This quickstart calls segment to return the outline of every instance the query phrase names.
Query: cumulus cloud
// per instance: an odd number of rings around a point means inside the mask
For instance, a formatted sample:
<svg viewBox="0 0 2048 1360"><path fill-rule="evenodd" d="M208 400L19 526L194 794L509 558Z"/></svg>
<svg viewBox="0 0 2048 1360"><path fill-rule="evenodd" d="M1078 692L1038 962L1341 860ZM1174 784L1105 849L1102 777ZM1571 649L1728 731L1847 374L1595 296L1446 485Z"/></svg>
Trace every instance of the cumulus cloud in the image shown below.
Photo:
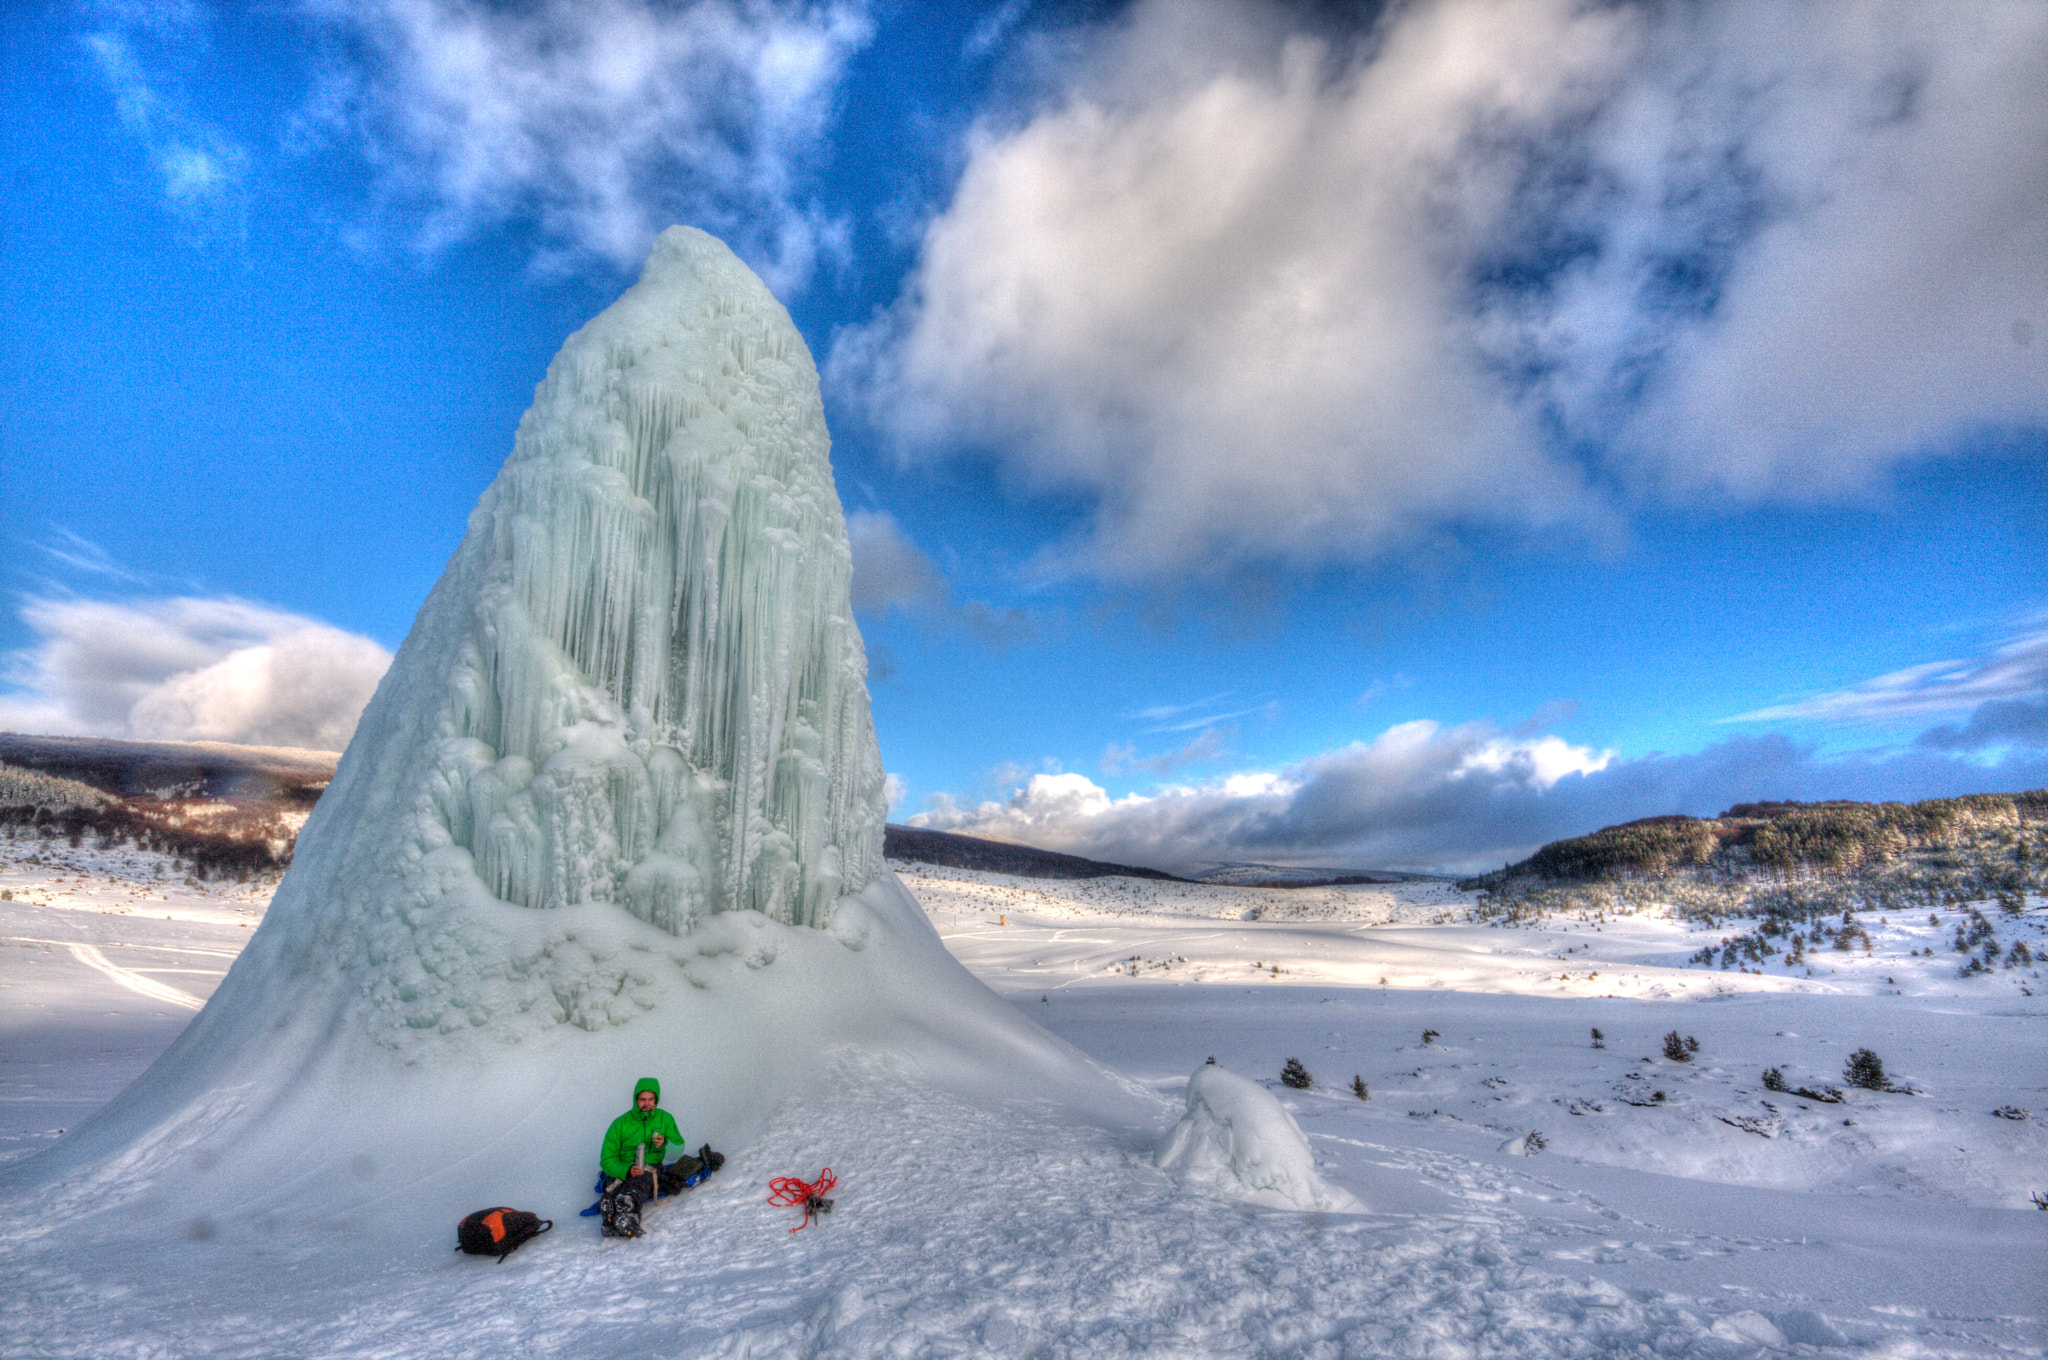
<svg viewBox="0 0 2048 1360"><path fill-rule="evenodd" d="M845 63L871 33L865 5L856 0L545 0L511 7L454 0L302 0L302 8L338 39L336 64L304 120L302 135L343 137L377 169L390 202L422 213L419 244L431 250L513 220L533 220L562 256L636 266L661 228L684 220L727 236L779 291L800 286L821 258L845 251L845 226L804 194L800 172L822 137Z"/></svg>
<svg viewBox="0 0 2048 1360"><path fill-rule="evenodd" d="M1107 860L1183 870L1222 860L1470 872L1517 860L1545 842L1652 814L1712 815L1735 803L1760 799L1917 798L2037 786L2048 781L2048 755L2015 756L1994 767L1924 751L1827 758L1782 736L1733 739L1694 754L1623 759L1548 735L1517 736L1480 722L1447 728L1425 721L1391 726L1374 739L1324 753L1283 771L1244 773L1204 784L1173 786L1115 799L1083 774L1036 775L1007 799L966 808L942 796L910 824L996 837Z"/></svg>
<svg viewBox="0 0 2048 1360"><path fill-rule="evenodd" d="M1986 738L1969 744L1986 744L1997 730L2028 731L2025 714L2048 694L2048 627L2038 627L2006 640L1979 657L1925 663L1880 676L1850 688L1738 715L1725 722L1795 719L1840 723L1865 723L1921 718L1975 708L1984 718L1981 727L1973 717L1971 726ZM1958 729L1948 728L1954 738L1922 737L1922 744L1955 746L1965 740Z"/></svg>
<svg viewBox="0 0 2048 1360"><path fill-rule="evenodd" d="M1964 724L1945 724L1923 731L1916 740L1916 746L1944 750L1974 750L2007 745L2048 747L2048 699L1990 701L1979 706Z"/></svg>
<svg viewBox="0 0 2048 1360"><path fill-rule="evenodd" d="M1379 28L1337 42L1290 23L1289 8L1240 0L1150 0L1096 33L1042 104L1020 119L988 118L972 136L952 203L928 224L915 270L892 309L837 338L828 371L836 388L909 453L984 448L1025 488L1084 497L1094 517L1047 565L1128 579L1366 560L1416 538L1472 526L1600 528L1639 497L1806 498L1864 488L1899 461L1984 429L2040 429L2048 420L2048 352L2024 318L2048 292L2048 160L2012 151L2048 143L2048 10L2022 0L1952 10L1885 4L1584 5L1574 0L1439 0L1389 7Z"/></svg>
<svg viewBox="0 0 2048 1360"><path fill-rule="evenodd" d="M39 641L5 659L4 676L17 690L0 696L0 728L63 734L226 742L340 751L392 658L377 643L308 618L235 599L169 598L116 603L69 599L30 599L20 611Z"/></svg>
<svg viewBox="0 0 2048 1360"><path fill-rule="evenodd" d="M927 556L910 541L894 518L885 512L856 510L845 516L854 565L850 598L855 610L876 615L898 610L938 625L959 628L994 646L1035 639L1038 632L1026 612L1012 607L997 607L981 601L955 602L943 575Z"/></svg>

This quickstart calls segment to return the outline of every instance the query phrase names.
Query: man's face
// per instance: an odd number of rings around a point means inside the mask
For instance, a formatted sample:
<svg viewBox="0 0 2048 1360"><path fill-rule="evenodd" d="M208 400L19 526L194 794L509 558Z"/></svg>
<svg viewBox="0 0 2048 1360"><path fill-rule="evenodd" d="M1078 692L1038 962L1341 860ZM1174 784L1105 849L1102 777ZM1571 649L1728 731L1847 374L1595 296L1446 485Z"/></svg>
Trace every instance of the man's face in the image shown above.
<svg viewBox="0 0 2048 1360"><path fill-rule="evenodd" d="M643 1091L637 1094L636 1101L638 1109L643 1113L652 1111L657 1103L657 1096L652 1092Z"/></svg>

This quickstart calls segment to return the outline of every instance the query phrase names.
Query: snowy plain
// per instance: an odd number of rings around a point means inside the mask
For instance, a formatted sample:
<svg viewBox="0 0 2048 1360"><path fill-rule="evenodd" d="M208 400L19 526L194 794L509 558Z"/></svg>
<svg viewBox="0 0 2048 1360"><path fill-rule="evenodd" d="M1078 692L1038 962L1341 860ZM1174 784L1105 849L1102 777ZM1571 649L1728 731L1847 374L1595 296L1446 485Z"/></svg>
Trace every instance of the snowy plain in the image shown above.
<svg viewBox="0 0 2048 1360"><path fill-rule="evenodd" d="M1283 891L1117 879L1048 881L894 864L953 954L1013 1007L1125 1079L1135 1115L1089 1123L1043 1101L966 1097L881 1048L836 1048L817 1078L763 1114L719 1178L650 1217L647 1239L606 1242L579 1216L587 1182L534 1207L558 1225L501 1266L453 1254L448 1241L397 1242L308 1214L240 1234L224 1223L138 1218L135 1250L81 1265L46 1223L0 1229L0 1353L8 1356L931 1355L1070 1356L2039 1355L2048 1349L2048 1219L2028 1198L2048 1190L2048 1077L2039 982L2021 970L1961 979L1926 918L1873 925L1874 951L1826 954L1812 978L1685 967L1704 934L1650 915L1505 930L1471 923L1457 891L1431 882ZM18 1164L127 1084L183 1029L263 914L266 888L187 882L147 853L0 841L0 1159ZM1208 1059L1271 1090L1307 1137L1321 1176L1363 1213L1262 1208L1158 1168L1153 1154L1182 1115L1189 1076ZM1914 1096L1849 1089L1837 1105L1762 1090L1763 1067L1825 1093L1851 1050L1868 1046ZM797 1235L794 1214L765 1205L767 1178L837 1172L836 1211ZM2039 904L2000 931L2039 943L2048 914ZM468 1171L476 1207L501 1201L486 1160ZM1294 1092L1276 1080L1286 1058L1299 1057L1318 1085ZM1670 1029L1700 1041L1687 1064L1661 1056ZM688 1092L669 1102L692 1135Z"/></svg>

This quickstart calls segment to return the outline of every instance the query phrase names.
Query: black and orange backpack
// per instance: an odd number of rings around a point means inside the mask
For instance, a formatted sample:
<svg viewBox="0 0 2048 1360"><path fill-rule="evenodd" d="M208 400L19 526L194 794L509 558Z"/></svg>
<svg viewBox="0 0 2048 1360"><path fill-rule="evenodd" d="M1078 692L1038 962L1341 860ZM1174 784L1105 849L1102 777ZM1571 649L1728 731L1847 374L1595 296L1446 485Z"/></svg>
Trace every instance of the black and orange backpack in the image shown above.
<svg viewBox="0 0 2048 1360"><path fill-rule="evenodd" d="M523 1243L551 1229L553 1221L541 1219L534 1213L501 1206L477 1211L464 1218L458 1226L458 1250L474 1255L496 1255L500 1263Z"/></svg>

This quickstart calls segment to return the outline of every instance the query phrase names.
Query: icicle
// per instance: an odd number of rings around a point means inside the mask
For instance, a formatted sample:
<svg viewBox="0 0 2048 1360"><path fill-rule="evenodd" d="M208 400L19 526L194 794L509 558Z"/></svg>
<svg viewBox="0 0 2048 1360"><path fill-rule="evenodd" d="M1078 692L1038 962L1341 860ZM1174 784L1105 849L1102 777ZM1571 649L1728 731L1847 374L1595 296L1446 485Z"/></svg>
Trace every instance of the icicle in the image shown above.
<svg viewBox="0 0 2048 1360"><path fill-rule="evenodd" d="M848 606L850 556L831 472L815 367L785 311L718 241L676 228L658 242L640 283L564 345L521 423L512 459L480 503L465 550L484 556L471 640L452 684L435 800L452 841L471 850L477 874L493 896L529 907L612 901L662 929L681 932L707 913L746 907L795 924L824 925L840 895L859 891L881 869L882 774L867 705L864 652Z"/></svg>

